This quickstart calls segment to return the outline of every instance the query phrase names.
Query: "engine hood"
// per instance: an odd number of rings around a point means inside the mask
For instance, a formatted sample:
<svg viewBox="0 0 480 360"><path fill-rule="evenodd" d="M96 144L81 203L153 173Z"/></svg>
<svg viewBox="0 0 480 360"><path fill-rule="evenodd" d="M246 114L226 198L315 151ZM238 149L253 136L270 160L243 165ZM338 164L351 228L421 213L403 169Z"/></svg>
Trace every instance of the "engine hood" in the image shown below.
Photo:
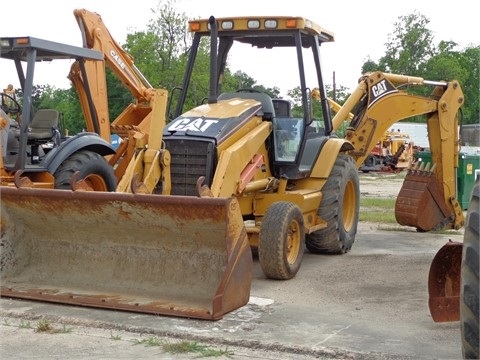
<svg viewBox="0 0 480 360"><path fill-rule="evenodd" d="M233 98L235 99L223 100L213 104L205 104L188 111L170 122L164 129L163 136L165 138L192 136L192 137L215 138L217 145L239 129L261 110L261 106L258 101L247 99Z"/></svg>

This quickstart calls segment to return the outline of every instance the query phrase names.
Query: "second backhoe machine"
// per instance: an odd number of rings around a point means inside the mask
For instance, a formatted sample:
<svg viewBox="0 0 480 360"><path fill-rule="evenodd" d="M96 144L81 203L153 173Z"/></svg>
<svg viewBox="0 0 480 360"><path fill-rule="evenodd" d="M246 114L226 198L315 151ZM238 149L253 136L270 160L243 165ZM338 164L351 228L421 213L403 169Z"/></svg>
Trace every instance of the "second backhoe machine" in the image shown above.
<svg viewBox="0 0 480 360"><path fill-rule="evenodd" d="M174 97L171 121L166 121L166 95L154 105L162 109L139 128L134 154L122 171L116 192L42 190L33 188L0 188L2 199L2 219L8 219L2 228L2 296L8 296L170 315L216 319L248 302L252 263L250 248L257 249L259 262L267 279L289 280L298 274L305 249L313 253L344 254L351 250L356 236L360 204L358 169L375 145L395 122L416 115L426 116L433 165L409 171L396 203L395 211L398 223L424 231L435 229L460 229L464 224L463 214L455 197L455 174L458 151L458 113L465 99L458 81L429 81L422 78L378 72L363 75L346 103L332 117L323 78L320 47L334 40L334 35L306 18L269 16L212 18L189 21L193 40L180 92ZM298 75L299 103L295 113L288 108L288 102L251 88L224 91L222 82L231 50L237 46L252 48L259 52L244 61L271 61L271 69L288 70L275 50L289 51L297 63L290 73ZM194 85L195 72L206 72L196 61L205 41L210 44L209 89ZM410 95L408 88L414 86L431 87L431 96ZM353 114L344 138L337 137L336 130ZM186 108L187 99L194 96L205 101L192 108ZM313 117L312 106L317 100L321 106L321 116ZM312 98L312 89L318 89L319 100ZM66 234L65 223L72 224ZM47 215L45 209L56 209Z"/></svg>

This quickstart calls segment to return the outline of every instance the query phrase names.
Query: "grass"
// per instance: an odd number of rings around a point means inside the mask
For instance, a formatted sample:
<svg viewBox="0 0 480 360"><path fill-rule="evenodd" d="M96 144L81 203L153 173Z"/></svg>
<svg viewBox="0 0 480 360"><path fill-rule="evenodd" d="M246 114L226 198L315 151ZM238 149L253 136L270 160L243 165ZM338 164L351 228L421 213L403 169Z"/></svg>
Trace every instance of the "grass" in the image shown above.
<svg viewBox="0 0 480 360"><path fill-rule="evenodd" d="M233 352L228 351L228 349L223 350L213 349L199 344L195 342L183 341L178 343L167 343L163 345L163 350L171 354L196 353L197 353L202 357L215 357L226 356L228 357L233 356Z"/></svg>
<svg viewBox="0 0 480 360"><path fill-rule="evenodd" d="M37 324L36 328L36 332L52 332L54 329L51 323L46 319L41 319Z"/></svg>
<svg viewBox="0 0 480 360"><path fill-rule="evenodd" d="M394 212L395 206L395 198L371 198L361 197L360 202L360 206L359 221L364 222L374 222L388 224L397 224Z"/></svg>
<svg viewBox="0 0 480 360"><path fill-rule="evenodd" d="M64 323L61 329L55 328L52 324L48 319L41 319L37 324L36 328L35 329L36 332L53 333L68 333L72 332L72 328L68 328Z"/></svg>
<svg viewBox="0 0 480 360"><path fill-rule="evenodd" d="M359 222L371 222L384 224L378 228L382 230L398 231L400 226L395 217L395 198L373 198L361 197L360 202ZM459 233L455 230L449 229L441 229L439 230L432 230L428 233L448 235L455 235Z"/></svg>
<svg viewBox="0 0 480 360"><path fill-rule="evenodd" d="M160 346L163 344L161 340L156 337L148 337L147 339L143 339L141 340L135 339L134 342L135 345L139 345L141 344L147 346Z"/></svg>
<svg viewBox="0 0 480 360"><path fill-rule="evenodd" d="M28 322L24 322L23 318L18 326L18 328L23 329L31 329L31 323L27 321Z"/></svg>
<svg viewBox="0 0 480 360"><path fill-rule="evenodd" d="M110 338L113 340L121 340L121 336L119 335L113 335L112 331L110 331Z"/></svg>
<svg viewBox="0 0 480 360"><path fill-rule="evenodd" d="M231 357L234 353L227 349L221 350L212 348L199 344L196 342L187 341L175 342L164 342L156 337L150 337L145 339L139 340L134 340L135 345L141 344L145 346L158 346L162 348L164 352L171 354L175 354L196 353L200 357L218 357L222 356Z"/></svg>

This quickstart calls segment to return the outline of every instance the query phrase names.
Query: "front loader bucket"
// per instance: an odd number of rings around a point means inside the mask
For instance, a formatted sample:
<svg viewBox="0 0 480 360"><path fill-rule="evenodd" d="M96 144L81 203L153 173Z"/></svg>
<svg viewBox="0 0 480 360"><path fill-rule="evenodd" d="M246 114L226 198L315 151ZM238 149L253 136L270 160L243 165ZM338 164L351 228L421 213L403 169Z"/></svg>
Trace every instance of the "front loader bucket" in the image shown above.
<svg viewBox="0 0 480 360"><path fill-rule="evenodd" d="M427 231L444 228L453 218L453 213L447 206L441 191L438 186L433 172L413 169L409 169L403 183L395 203L395 216L397 221L400 225L411 226L416 228L421 231Z"/></svg>
<svg viewBox="0 0 480 360"><path fill-rule="evenodd" d="M252 277L252 256L238 203L234 198L208 198L78 191L1 187L1 257L0 262L1 296L102 308L212 320L221 319L224 314L245 305L249 299Z"/></svg>
<svg viewBox="0 0 480 360"><path fill-rule="evenodd" d="M462 243L450 241L446 244L438 251L433 260L430 267L428 282L429 300L429 307L432 318L436 322L447 322L460 320L460 297L461 275L462 247Z"/></svg>

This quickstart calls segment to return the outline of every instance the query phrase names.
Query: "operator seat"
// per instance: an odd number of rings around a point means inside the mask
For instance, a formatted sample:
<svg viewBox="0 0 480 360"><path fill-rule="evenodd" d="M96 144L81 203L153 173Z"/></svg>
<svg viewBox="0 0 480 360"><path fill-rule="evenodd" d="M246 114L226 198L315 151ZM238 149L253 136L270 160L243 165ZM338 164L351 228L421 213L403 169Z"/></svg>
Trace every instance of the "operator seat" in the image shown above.
<svg viewBox="0 0 480 360"><path fill-rule="evenodd" d="M28 137L28 143L45 143L51 140L55 134L55 131L58 127L60 114L59 111L52 109L41 109L36 112L34 116L31 124L29 128Z"/></svg>
<svg viewBox="0 0 480 360"><path fill-rule="evenodd" d="M283 99L272 99L276 116L279 117L292 117L291 106L291 105L290 101Z"/></svg>
<svg viewBox="0 0 480 360"><path fill-rule="evenodd" d="M58 128L60 116L59 110L51 109L40 109L35 114L29 127L27 135L27 145L30 145L31 149L30 155L33 163L38 162L40 153L40 146L49 142L52 141L57 145L59 144L60 136ZM20 139L20 129L16 131L15 138Z"/></svg>

